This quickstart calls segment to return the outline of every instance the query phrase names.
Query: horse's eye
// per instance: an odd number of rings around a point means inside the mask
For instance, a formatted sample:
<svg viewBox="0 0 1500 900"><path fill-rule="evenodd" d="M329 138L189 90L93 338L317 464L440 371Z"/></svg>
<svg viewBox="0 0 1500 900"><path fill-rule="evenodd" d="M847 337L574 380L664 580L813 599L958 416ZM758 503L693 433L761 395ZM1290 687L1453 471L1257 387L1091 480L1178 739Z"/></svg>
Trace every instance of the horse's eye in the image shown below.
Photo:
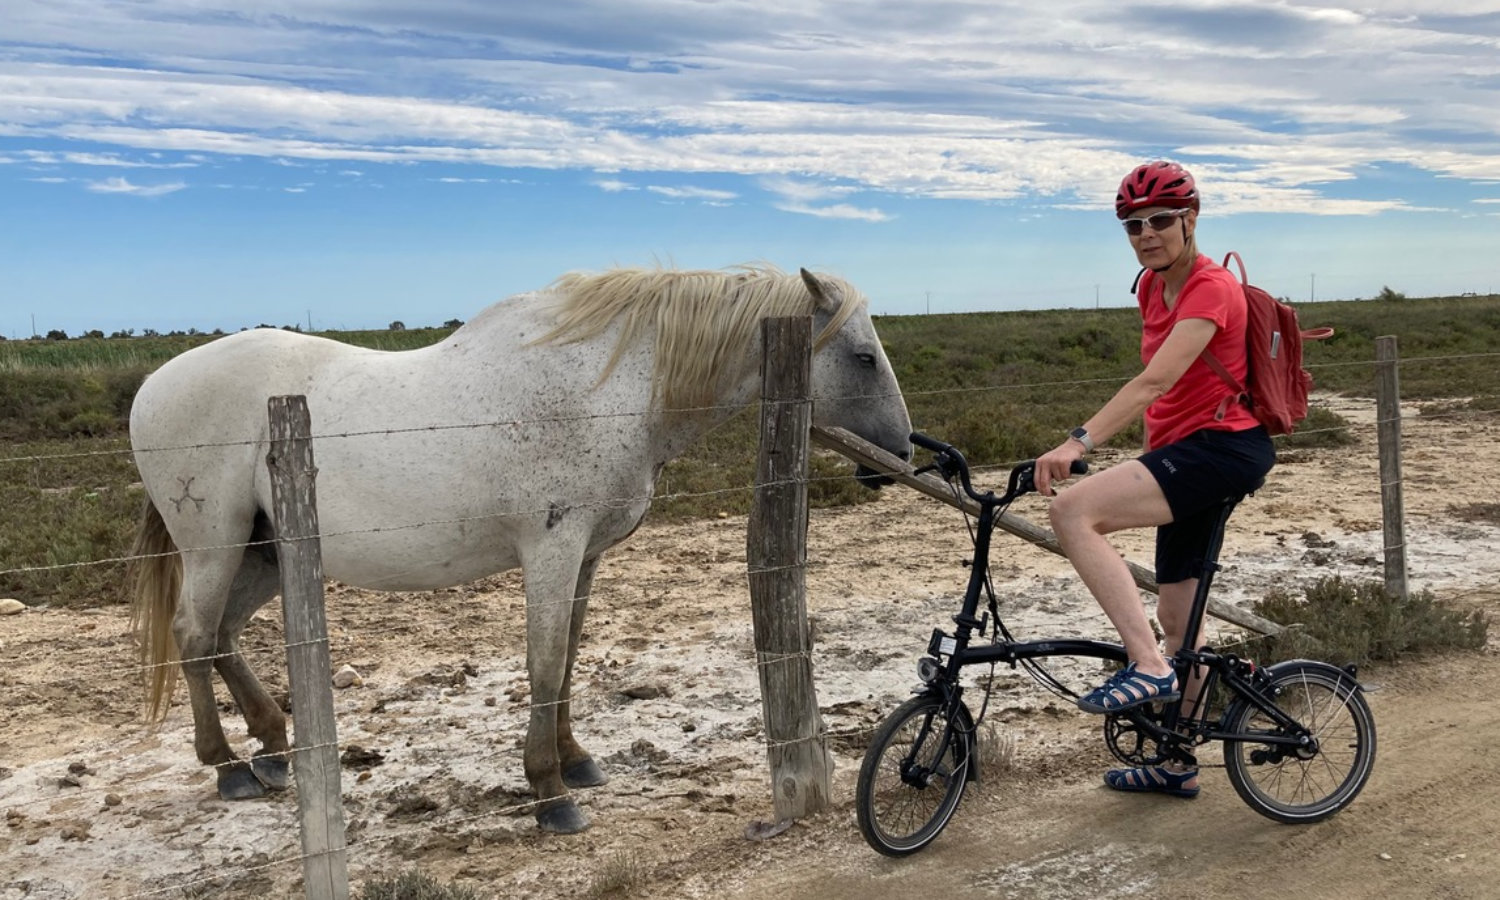
<svg viewBox="0 0 1500 900"><path fill-rule="evenodd" d="M855 355L860 364L870 368L876 368L876 358L874 354L868 353L860 353Z"/></svg>

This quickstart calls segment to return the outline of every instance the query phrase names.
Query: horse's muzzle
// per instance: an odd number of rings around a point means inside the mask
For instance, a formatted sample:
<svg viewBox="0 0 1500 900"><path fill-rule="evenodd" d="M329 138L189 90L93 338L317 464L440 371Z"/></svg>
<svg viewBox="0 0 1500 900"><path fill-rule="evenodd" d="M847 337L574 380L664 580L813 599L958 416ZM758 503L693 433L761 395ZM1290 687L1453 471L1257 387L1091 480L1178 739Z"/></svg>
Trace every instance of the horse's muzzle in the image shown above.
<svg viewBox="0 0 1500 900"><path fill-rule="evenodd" d="M894 484L894 479L875 470L862 465L858 465L855 474L855 478L863 487L878 491L881 487Z"/></svg>

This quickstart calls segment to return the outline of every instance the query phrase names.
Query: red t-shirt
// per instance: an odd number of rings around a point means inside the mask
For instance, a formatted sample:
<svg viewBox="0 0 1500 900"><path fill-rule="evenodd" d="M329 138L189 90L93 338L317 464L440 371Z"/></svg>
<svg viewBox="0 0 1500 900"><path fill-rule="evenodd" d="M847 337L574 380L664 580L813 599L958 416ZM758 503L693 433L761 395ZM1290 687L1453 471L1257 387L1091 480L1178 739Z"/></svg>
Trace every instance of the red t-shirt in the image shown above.
<svg viewBox="0 0 1500 900"><path fill-rule="evenodd" d="M1178 320L1199 317L1213 322L1217 329L1207 348L1243 385L1248 365L1246 346L1247 310L1242 288L1233 274L1200 253L1172 309L1167 309L1163 297L1164 285L1155 272L1145 271L1137 292L1143 323L1141 358L1148 365ZM1148 407L1145 414L1151 450L1179 440L1201 429L1239 431L1257 427L1259 423L1245 406L1233 399L1235 391L1199 357L1167 392ZM1217 417L1221 406L1224 410L1222 418Z"/></svg>

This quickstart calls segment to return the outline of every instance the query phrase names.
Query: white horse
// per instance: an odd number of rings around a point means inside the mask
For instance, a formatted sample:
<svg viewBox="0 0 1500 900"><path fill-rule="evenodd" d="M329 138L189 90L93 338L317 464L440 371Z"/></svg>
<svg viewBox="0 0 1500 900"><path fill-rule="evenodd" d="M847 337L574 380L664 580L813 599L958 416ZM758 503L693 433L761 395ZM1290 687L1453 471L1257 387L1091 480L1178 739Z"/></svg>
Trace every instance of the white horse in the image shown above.
<svg viewBox="0 0 1500 900"><path fill-rule="evenodd" d="M278 560L269 512L267 398L305 394L313 423L323 570L328 578L369 589L420 591L458 584L518 566L524 570L531 711L523 761L542 829L572 834L590 824L566 789L603 784L606 776L571 734L570 682L590 588L601 554L630 535L644 517L662 466L758 395L762 352L759 321L768 316L811 315L814 323L813 418L819 424L844 427L903 458L910 455L908 413L860 292L841 280L761 266L724 271L626 270L564 276L543 291L521 294L491 306L439 344L411 351L381 352L280 330L259 329L222 338L175 357L144 381L131 410L131 445L148 497L135 547L135 615L153 717L163 713L173 690L178 659L189 690L198 760L218 769L218 793L225 799L257 797L288 786L286 719L239 653L239 633L254 612L279 593ZM248 763L235 757L222 730L211 681L217 669L262 748Z"/></svg>

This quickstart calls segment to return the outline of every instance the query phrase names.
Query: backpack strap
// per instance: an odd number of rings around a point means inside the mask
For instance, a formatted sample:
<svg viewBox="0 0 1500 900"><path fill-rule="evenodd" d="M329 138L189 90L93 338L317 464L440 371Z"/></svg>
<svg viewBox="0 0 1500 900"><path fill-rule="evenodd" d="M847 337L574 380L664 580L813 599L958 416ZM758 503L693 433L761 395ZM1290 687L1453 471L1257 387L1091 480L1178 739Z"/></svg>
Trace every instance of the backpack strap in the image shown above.
<svg viewBox="0 0 1500 900"><path fill-rule="evenodd" d="M1224 364L1206 348L1199 357L1236 393L1231 397L1226 397L1221 403L1216 413L1215 420L1223 420L1230 403L1237 401L1249 406L1250 402L1247 387L1235 379ZM1239 270L1239 279L1243 289L1249 283L1243 261L1237 252L1229 250L1222 263L1222 267L1228 269L1231 259Z"/></svg>
<svg viewBox="0 0 1500 900"><path fill-rule="evenodd" d="M1235 392L1233 396L1225 397L1217 409L1215 416L1215 421L1222 421L1231 403L1240 402L1250 406L1250 400L1247 390L1209 350L1205 348L1200 357L1207 366L1212 370Z"/></svg>

